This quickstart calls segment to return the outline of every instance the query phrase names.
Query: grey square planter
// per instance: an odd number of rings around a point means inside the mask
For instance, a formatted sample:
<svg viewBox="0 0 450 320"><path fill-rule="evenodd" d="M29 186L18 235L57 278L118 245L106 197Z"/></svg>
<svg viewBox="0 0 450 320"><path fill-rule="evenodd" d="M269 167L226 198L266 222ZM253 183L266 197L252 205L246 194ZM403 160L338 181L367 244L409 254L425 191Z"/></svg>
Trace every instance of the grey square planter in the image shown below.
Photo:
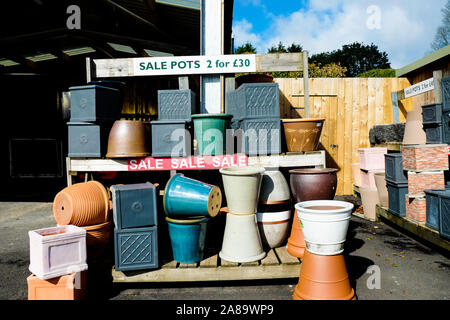
<svg viewBox="0 0 450 320"><path fill-rule="evenodd" d="M158 120L182 120L191 121L191 115L196 113L196 104L195 95L193 91L189 89L185 89L181 90L158 90Z"/></svg>
<svg viewBox="0 0 450 320"><path fill-rule="evenodd" d="M155 269L159 267L158 248L158 227L154 226L152 227L121 230L115 229L114 232L115 260L115 269L119 271L125 271L149 269Z"/></svg>
<svg viewBox="0 0 450 320"><path fill-rule="evenodd" d="M393 153L385 154L385 171L386 181L392 184L407 184L408 182L407 171L403 170L402 153Z"/></svg>
<svg viewBox="0 0 450 320"><path fill-rule="evenodd" d="M429 144L442 144L443 142L443 126L440 124L429 124L425 125L424 123L423 127L425 131L426 135L426 143Z"/></svg>
<svg viewBox="0 0 450 320"><path fill-rule="evenodd" d="M408 192L408 184L395 184L387 183L389 207L388 211L393 214L397 216L402 217L406 216L406 208L405 197Z"/></svg>
<svg viewBox="0 0 450 320"><path fill-rule="evenodd" d="M124 229L140 227L145 227L158 225L157 196L157 189L150 181L145 183L124 185L115 185L111 186L112 199L113 205L113 215L114 223L117 229Z"/></svg>
<svg viewBox="0 0 450 320"><path fill-rule="evenodd" d="M192 155L192 141L193 139L191 126L191 122L180 120L157 120L151 121L152 135L152 157L184 157Z"/></svg>
<svg viewBox="0 0 450 320"><path fill-rule="evenodd" d="M96 122L113 121L120 118L121 110L120 102L121 102L120 90L113 88L105 87L97 85L88 85L82 86L70 87L70 111L71 115L70 122Z"/></svg>
<svg viewBox="0 0 450 320"><path fill-rule="evenodd" d="M83 122L68 122L68 156L74 158L100 158L106 154L109 132L112 126L112 123L95 124Z"/></svg>
<svg viewBox="0 0 450 320"><path fill-rule="evenodd" d="M279 88L277 83L244 83L237 89L227 93L227 100L226 113L233 115L233 120L239 120L255 118L280 118L280 105Z"/></svg>
<svg viewBox="0 0 450 320"><path fill-rule="evenodd" d="M423 123L424 125L433 124L440 124L442 120L442 104L430 104L422 106L422 115Z"/></svg>
<svg viewBox="0 0 450 320"><path fill-rule="evenodd" d="M251 156L261 155L280 154L281 152L281 120L278 118L274 118L270 119L245 119L233 124L234 134L238 137L237 142L238 142L237 151L239 153L244 153ZM238 133L238 129L242 130L240 136Z"/></svg>

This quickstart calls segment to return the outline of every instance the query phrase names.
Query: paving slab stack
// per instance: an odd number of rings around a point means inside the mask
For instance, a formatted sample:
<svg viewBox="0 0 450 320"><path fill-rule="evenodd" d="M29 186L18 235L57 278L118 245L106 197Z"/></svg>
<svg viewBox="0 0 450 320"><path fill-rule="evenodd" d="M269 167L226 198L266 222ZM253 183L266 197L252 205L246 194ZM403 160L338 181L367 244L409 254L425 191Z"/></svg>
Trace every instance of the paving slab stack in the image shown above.
<svg viewBox="0 0 450 320"><path fill-rule="evenodd" d="M258 155L281 154L281 129L279 88L278 83L243 83L240 87L235 90L229 91L226 96L226 113L233 115L231 126L235 135L240 128L242 131L242 136L238 137L238 151L252 156Z"/></svg>
<svg viewBox="0 0 450 320"><path fill-rule="evenodd" d="M110 188L112 197L113 207L113 217L115 226L114 233L114 244L115 270L122 271L126 271L148 269L155 269L159 267L158 248L158 221L157 198L157 190L156 186L149 182L144 183L123 185L114 185Z"/></svg>
<svg viewBox="0 0 450 320"><path fill-rule="evenodd" d="M86 85L70 87L70 121L67 123L68 127L68 156L72 158L100 158L106 154L107 145L109 132L115 120L120 119L121 107L121 94L119 89L112 88L99 85Z"/></svg>
<svg viewBox="0 0 450 320"><path fill-rule="evenodd" d="M192 120L191 116L196 113L196 98L194 92L189 89L183 89L179 90L158 90L158 120L151 121L152 135L152 157L166 157L179 156L183 157L191 155L192 143L191 135L192 131Z"/></svg>
<svg viewBox="0 0 450 320"><path fill-rule="evenodd" d="M360 191L364 212L364 218L371 220L376 220L376 204L380 203L379 193L375 181L375 173L385 173L385 165L384 156L388 152L387 148L382 148L378 147L376 148L362 148L358 150L359 156L359 166L361 181Z"/></svg>

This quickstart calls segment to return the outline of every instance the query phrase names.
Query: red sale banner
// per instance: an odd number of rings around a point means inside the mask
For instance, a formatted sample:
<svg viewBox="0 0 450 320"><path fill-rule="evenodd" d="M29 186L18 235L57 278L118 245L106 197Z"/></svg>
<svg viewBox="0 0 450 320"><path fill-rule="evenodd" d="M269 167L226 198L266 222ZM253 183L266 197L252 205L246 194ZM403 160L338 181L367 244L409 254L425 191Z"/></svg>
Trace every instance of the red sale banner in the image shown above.
<svg viewBox="0 0 450 320"><path fill-rule="evenodd" d="M146 171L179 170L194 170L217 169L233 166L243 167L248 166L248 157L245 155L222 155L218 156L198 156L178 158L146 158L128 159L128 171Z"/></svg>

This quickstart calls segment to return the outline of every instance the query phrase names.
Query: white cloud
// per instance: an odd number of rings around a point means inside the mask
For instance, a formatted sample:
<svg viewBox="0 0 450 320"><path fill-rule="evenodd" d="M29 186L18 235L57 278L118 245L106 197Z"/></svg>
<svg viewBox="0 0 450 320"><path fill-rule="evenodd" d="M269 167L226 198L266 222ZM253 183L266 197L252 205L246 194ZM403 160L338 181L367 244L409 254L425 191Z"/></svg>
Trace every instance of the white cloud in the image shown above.
<svg viewBox="0 0 450 320"><path fill-rule="evenodd" d="M237 46L248 40L257 48L259 53L265 53L267 49L281 41L286 45L293 43L301 44L311 54L338 49L343 45L354 42L373 43L388 54L393 68L400 68L422 57L430 52L430 44L434 37L435 32L442 20L441 9L445 4L447 0L434 0L432 5L416 0L397 0L385 1L363 0L310 0L309 5L304 9L300 9L287 15L267 15L267 28L260 35L254 32L252 24L246 20L238 21L233 27ZM380 29L368 28L367 22L370 16L366 9L374 5L380 8Z"/></svg>

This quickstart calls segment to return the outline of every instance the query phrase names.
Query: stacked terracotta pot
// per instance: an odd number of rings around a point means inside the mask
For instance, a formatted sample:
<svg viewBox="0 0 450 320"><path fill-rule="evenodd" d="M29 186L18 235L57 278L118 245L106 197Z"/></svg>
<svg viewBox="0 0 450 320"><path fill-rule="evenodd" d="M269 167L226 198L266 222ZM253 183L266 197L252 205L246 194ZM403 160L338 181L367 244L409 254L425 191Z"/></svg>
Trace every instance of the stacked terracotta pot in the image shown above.
<svg viewBox="0 0 450 320"><path fill-rule="evenodd" d="M228 209L222 247L219 256L223 259L231 262L242 263L257 261L262 259L266 256L266 252L264 251L258 227L256 214L262 181L262 175L265 170L264 168L248 167L229 167L220 169L222 176L224 188Z"/></svg>
<svg viewBox="0 0 450 320"><path fill-rule="evenodd" d="M53 211L54 217L58 225L76 225L86 230L86 242L88 254L88 259L96 258L102 254L110 239L111 227L110 211L112 208L106 188L99 181L91 181L83 183L78 183L67 187L60 191L55 197L53 204Z"/></svg>

